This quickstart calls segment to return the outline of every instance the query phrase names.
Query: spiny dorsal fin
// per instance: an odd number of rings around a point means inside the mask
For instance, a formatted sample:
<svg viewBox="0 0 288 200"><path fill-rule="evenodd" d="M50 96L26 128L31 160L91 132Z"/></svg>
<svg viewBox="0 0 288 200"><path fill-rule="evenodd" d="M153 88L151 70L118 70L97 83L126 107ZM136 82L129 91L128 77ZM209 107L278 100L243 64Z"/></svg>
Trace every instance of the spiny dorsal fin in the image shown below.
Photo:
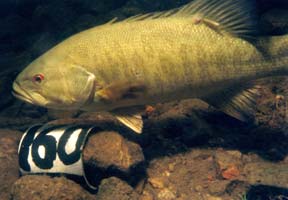
<svg viewBox="0 0 288 200"><path fill-rule="evenodd" d="M139 134L143 133L142 132L143 127L143 123L142 116L140 115L127 115L125 116L116 116L117 119L126 126L131 129L135 132Z"/></svg>
<svg viewBox="0 0 288 200"><path fill-rule="evenodd" d="M260 91L261 87L257 85L253 85L255 86L245 86L247 87L239 86L233 87L233 89L227 89L203 99L204 100L211 105L221 110L227 114L242 121L253 121L256 107L256 101L255 99L260 95Z"/></svg>
<svg viewBox="0 0 288 200"><path fill-rule="evenodd" d="M110 25L115 23L118 19L119 18L115 17L111 20L109 21L104 25Z"/></svg>
<svg viewBox="0 0 288 200"><path fill-rule="evenodd" d="M195 0L190 3L179 8L174 9L167 11L151 13L146 14L142 15L137 15L129 18L121 22L132 22L146 20L150 20L162 18L168 18L172 17L185 18L195 17L195 16L205 23L208 22L208 25L219 24L219 28L224 31L228 32L233 35L236 36L249 39L254 38L257 32L254 6L251 0ZM190 21L193 23L193 20Z"/></svg>

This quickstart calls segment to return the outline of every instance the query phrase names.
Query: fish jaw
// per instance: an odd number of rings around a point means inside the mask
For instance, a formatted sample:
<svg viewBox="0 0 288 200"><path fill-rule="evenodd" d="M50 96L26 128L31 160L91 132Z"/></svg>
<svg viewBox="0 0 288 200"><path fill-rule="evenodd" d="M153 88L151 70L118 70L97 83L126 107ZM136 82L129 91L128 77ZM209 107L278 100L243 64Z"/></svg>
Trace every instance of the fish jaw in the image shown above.
<svg viewBox="0 0 288 200"><path fill-rule="evenodd" d="M32 104L40 106L45 106L47 103L46 99L39 94L38 93L34 93L30 94L26 91L20 85L17 81L14 81L12 88L12 95L21 100L30 104ZM37 100L37 101L35 100L36 98Z"/></svg>
<svg viewBox="0 0 288 200"><path fill-rule="evenodd" d="M28 103L33 104L33 100L31 96L26 92L25 91L25 90L21 88L20 84L16 81L14 81L12 88L12 95L19 99Z"/></svg>

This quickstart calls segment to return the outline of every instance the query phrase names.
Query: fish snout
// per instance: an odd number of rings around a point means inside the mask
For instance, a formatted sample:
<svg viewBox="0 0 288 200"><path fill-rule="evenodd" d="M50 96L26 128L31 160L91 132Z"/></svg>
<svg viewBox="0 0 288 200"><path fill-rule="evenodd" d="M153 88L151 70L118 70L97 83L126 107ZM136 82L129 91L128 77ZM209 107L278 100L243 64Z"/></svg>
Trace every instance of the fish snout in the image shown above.
<svg viewBox="0 0 288 200"><path fill-rule="evenodd" d="M12 95L19 99L29 103L33 103L33 101L31 97L20 85L17 81L16 79L13 83L12 88Z"/></svg>

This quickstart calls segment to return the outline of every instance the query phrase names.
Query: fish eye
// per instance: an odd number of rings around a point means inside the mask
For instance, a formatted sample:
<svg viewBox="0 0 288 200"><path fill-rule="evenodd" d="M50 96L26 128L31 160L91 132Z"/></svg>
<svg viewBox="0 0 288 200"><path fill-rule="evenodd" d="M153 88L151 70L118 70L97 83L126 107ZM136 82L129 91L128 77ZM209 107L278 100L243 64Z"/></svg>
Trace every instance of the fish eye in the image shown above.
<svg viewBox="0 0 288 200"><path fill-rule="evenodd" d="M33 82L37 83L41 83L44 79L44 75L42 74L37 74L33 76Z"/></svg>

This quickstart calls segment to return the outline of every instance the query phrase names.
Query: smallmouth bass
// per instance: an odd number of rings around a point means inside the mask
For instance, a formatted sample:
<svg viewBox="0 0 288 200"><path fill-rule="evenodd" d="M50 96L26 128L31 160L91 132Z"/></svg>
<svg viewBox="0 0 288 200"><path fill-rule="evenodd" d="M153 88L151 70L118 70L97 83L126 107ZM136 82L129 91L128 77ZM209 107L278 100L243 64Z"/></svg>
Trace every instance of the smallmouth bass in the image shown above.
<svg viewBox="0 0 288 200"><path fill-rule="evenodd" d="M258 94L259 86L252 84L253 80L269 76L286 75L288 71L288 36L262 37L257 37L256 19L253 15L253 7L248 0L196 0L184 6L168 11L135 16L120 22L112 22L78 33L65 40L35 60L20 73L13 84L13 94L26 102L54 109L67 110L102 111L108 111L112 113L124 124L136 132L141 133L143 125L139 110L144 105L189 98L199 98L232 116L241 120L249 120L253 114L254 98Z"/></svg>

